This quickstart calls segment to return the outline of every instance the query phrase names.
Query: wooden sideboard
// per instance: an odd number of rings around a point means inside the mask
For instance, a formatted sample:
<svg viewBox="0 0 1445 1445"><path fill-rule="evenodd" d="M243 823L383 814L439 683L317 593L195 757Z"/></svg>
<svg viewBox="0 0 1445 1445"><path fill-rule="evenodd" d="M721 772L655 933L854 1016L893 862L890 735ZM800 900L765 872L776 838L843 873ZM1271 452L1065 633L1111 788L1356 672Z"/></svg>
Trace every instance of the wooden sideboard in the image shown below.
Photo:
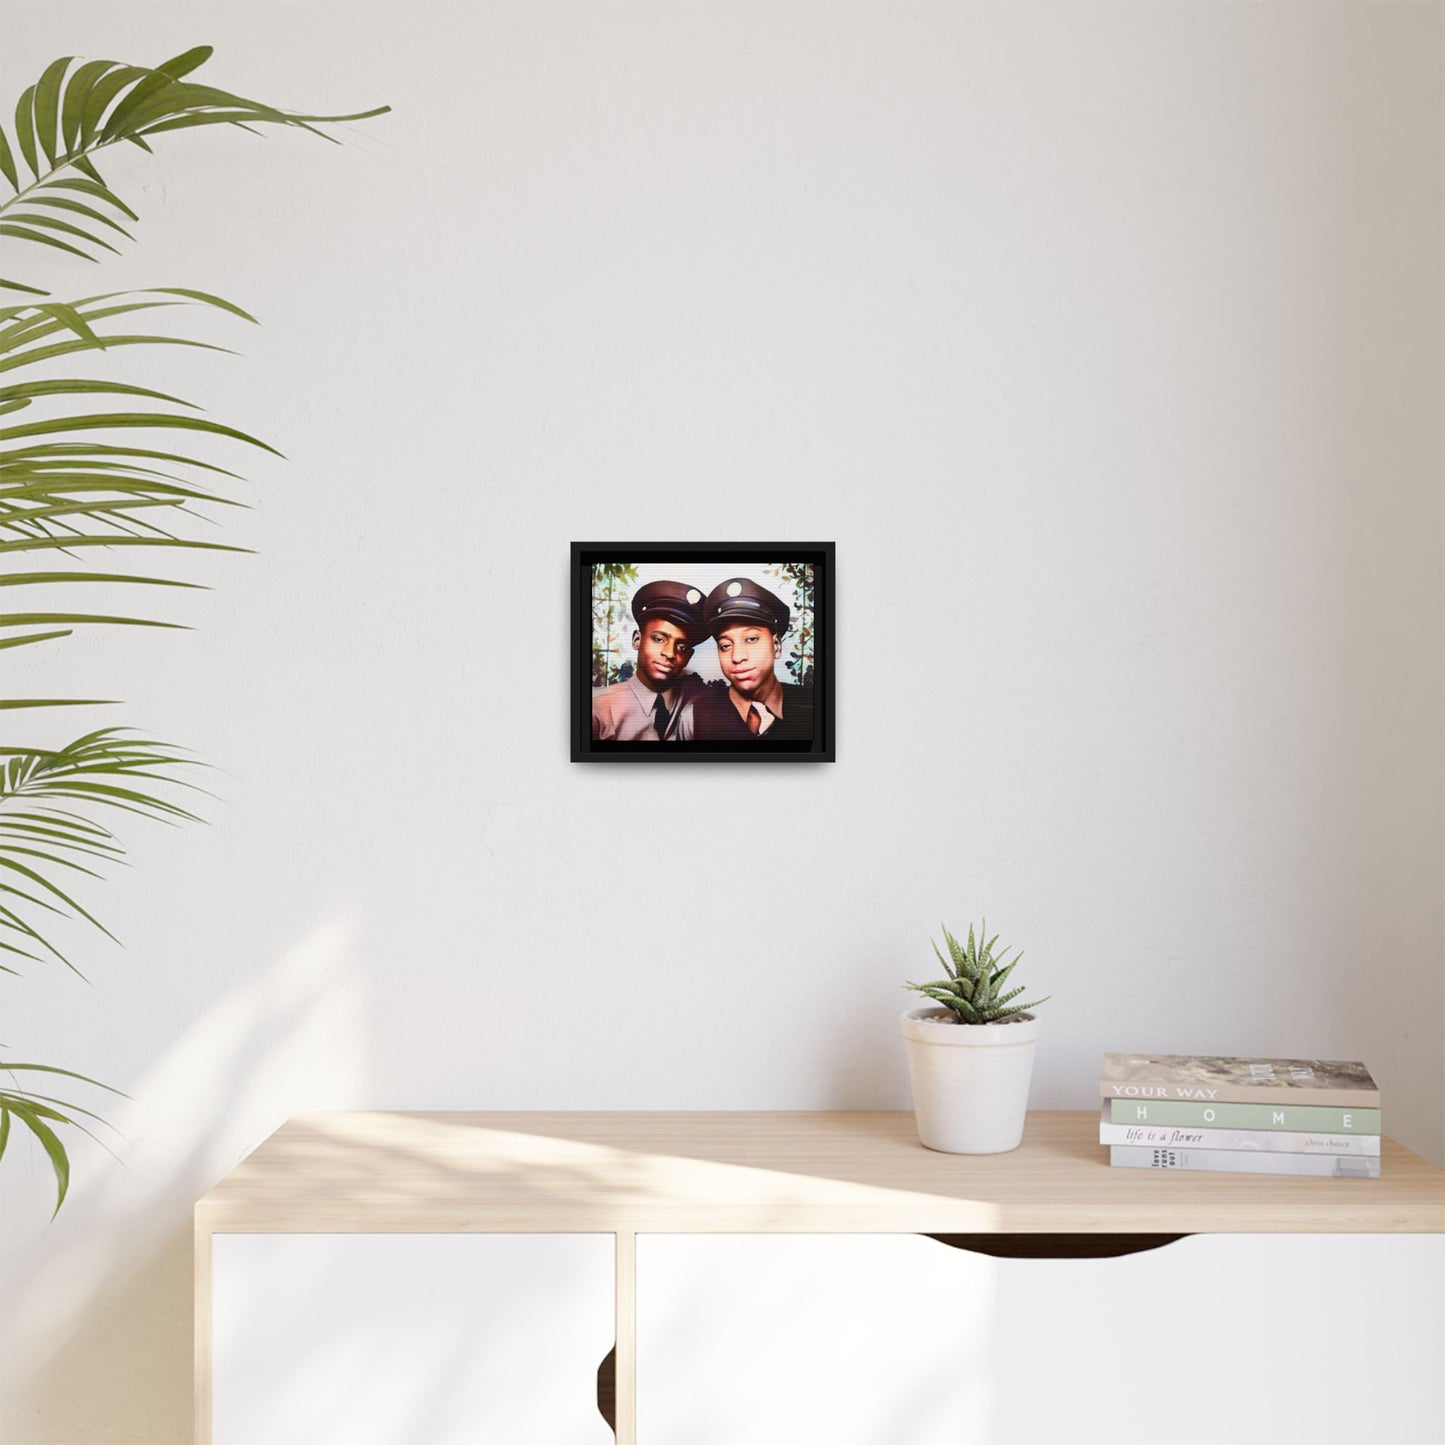
<svg viewBox="0 0 1445 1445"><path fill-rule="evenodd" d="M1387 1138L1378 1181L1111 1169L1097 1138L1097 1112L1031 1113L1020 1149L1002 1155L953 1157L918 1145L911 1114L898 1112L600 1113L340 1113L299 1116L284 1125L197 1203L195 1210L196 1445L289 1445L284 1430L254 1426L255 1439L213 1430L213 1327L224 1302L212 1297L218 1235L231 1290L260 1289L266 1268L299 1291L286 1319L306 1307L295 1254L276 1253L278 1237L407 1235L606 1236L615 1381L611 1406L617 1440L632 1445L637 1435L638 1236L925 1235L989 1255L1075 1259L1142 1250L1176 1236L1420 1236L1445 1234L1445 1174ZM373 1267L353 1260L337 1262L335 1279L354 1281ZM396 1263L396 1269L454 1271L452 1262ZM257 1363L234 1389L255 1393ZM1438 1240L1430 1243L1430 1261L1445 1259Z"/></svg>

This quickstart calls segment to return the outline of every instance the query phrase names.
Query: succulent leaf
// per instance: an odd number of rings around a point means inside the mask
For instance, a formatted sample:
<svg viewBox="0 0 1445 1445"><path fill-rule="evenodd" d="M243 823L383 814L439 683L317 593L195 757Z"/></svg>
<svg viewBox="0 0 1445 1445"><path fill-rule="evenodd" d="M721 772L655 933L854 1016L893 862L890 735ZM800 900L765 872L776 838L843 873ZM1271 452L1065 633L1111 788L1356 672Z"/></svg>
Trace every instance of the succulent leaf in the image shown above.
<svg viewBox="0 0 1445 1445"><path fill-rule="evenodd" d="M940 951L936 942L930 941L931 945L940 962L943 966L947 975L951 978L957 977L957 970L949 960Z"/></svg>

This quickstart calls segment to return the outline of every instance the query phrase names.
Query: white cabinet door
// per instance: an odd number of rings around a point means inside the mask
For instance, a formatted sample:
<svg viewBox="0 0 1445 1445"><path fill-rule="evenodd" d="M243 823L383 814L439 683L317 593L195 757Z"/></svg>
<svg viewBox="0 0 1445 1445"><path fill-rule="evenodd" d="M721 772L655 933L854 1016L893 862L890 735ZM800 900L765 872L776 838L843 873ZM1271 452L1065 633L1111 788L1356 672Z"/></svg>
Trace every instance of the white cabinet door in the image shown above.
<svg viewBox="0 0 1445 1445"><path fill-rule="evenodd" d="M1262 1445L1308 1440L1311 1445L1436 1445L1445 1411L1439 1344L1445 1333L1445 1236L1195 1236L1137 1255L1091 1260L994 1259L914 1236L812 1235L650 1235L637 1238L637 1445L1035 1445L1116 1445L1121 1440L1163 1445Z"/></svg>
<svg viewBox="0 0 1445 1445"><path fill-rule="evenodd" d="M611 1445L613 1434L597 1411L597 1368L614 1343L614 1240L612 1235L217 1234L213 1240L213 1445L475 1445L479 1442Z"/></svg>

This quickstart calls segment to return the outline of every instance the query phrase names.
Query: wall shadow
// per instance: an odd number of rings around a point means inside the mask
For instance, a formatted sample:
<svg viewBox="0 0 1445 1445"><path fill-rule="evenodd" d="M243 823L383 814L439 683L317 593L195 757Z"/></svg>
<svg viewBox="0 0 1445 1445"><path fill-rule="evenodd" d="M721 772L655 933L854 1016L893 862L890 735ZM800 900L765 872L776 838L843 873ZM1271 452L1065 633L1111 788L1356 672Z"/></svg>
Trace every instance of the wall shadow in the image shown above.
<svg viewBox="0 0 1445 1445"><path fill-rule="evenodd" d="M0 1433L7 1445L189 1445L193 1438L192 1204L296 1109L353 1103L362 1082L366 1032L362 997L345 966L355 933L350 919L335 917L321 922L206 1010L131 1086L132 1104L116 1114L119 1162L75 1146L71 1194L59 1216L46 1226L41 1214L8 1225L4 1316L0 1323L0 1362L4 1373Z"/></svg>

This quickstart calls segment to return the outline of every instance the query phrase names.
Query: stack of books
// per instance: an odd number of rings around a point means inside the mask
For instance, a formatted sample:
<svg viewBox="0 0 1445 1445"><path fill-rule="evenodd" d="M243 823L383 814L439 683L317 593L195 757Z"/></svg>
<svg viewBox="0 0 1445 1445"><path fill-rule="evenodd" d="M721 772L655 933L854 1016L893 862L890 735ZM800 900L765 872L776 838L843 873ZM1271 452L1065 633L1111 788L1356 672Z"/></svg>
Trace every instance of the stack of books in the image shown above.
<svg viewBox="0 0 1445 1445"><path fill-rule="evenodd" d="M1119 1167L1308 1175L1344 1178L1379 1178L1381 1116L1379 1092L1367 1068L1360 1062L1252 1059L1200 1056L1106 1054L1102 1071L1100 1142L1110 1147L1110 1164Z"/></svg>

